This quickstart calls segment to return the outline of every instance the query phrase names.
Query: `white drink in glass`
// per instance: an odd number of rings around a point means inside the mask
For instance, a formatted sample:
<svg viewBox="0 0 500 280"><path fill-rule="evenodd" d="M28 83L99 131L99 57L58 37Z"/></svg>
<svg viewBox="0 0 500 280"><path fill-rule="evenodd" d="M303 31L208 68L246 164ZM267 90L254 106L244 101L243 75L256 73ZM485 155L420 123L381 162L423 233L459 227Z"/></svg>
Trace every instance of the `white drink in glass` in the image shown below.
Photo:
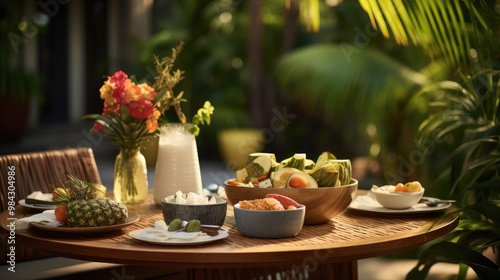
<svg viewBox="0 0 500 280"><path fill-rule="evenodd" d="M199 162L195 137L189 130L193 124L168 123L162 128L159 140L158 153L155 175L154 186L154 202L159 205L166 196L174 195L178 190L185 194L192 192L202 195L202 186L200 166Z"/></svg>

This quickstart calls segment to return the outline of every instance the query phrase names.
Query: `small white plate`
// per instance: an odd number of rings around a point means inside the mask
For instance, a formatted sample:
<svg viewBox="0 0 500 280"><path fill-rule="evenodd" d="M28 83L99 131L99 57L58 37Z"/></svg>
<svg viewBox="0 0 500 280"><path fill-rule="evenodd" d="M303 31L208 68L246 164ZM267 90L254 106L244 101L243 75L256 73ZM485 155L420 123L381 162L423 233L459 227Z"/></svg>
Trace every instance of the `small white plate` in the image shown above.
<svg viewBox="0 0 500 280"><path fill-rule="evenodd" d="M182 232L174 233L173 236L167 238L166 234L160 230L155 228L144 228L146 229L137 230L129 232L129 236L135 239L150 243L161 245L193 245L210 243L219 240L223 239L229 236L228 232L220 229L217 236L211 236L204 234L200 234L200 232L194 233L190 233Z"/></svg>
<svg viewBox="0 0 500 280"><path fill-rule="evenodd" d="M410 208L404 209L390 209L386 208L379 204L373 196L369 192L367 195L359 196L354 199L348 207L349 209L366 212L386 214L395 214L399 215L404 214L408 214L427 213L445 210L451 206L451 203L440 204L434 207L428 207L425 203L421 202L415 205ZM422 200L429 199L434 199L429 197L422 197Z"/></svg>
<svg viewBox="0 0 500 280"><path fill-rule="evenodd" d="M48 210L56 209L57 205L53 205L47 204L48 205L42 204L27 204L25 201L25 199L20 199L18 203L23 206L25 207L37 209Z"/></svg>

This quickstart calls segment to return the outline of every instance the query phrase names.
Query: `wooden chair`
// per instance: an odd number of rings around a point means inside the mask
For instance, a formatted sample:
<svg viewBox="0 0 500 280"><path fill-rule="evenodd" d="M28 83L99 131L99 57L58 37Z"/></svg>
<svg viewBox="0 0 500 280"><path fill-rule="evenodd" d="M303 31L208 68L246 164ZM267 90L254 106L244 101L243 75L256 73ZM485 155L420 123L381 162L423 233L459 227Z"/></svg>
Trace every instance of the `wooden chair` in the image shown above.
<svg viewBox="0 0 500 280"><path fill-rule="evenodd" d="M100 177L92 148L68 148L64 149L16 154L0 155L0 211L5 211L11 198L17 203L34 191L41 191L45 193L49 193L67 179L67 175L70 174L87 181L95 183L101 183ZM16 244L16 266L19 271L15 274L21 278L32 279L40 278L47 279L82 279L103 278L110 279L121 275L126 270L127 275L132 276L137 280L158 277L162 279L184 279L184 269L165 267L145 267L96 262L88 262L53 256L47 253ZM7 240L8 233L0 230L0 245L2 253L0 257L2 264L6 264ZM14 173L13 178L9 178L9 169L12 176L12 168ZM1 267L0 276L6 270ZM13 198L10 190L14 193Z"/></svg>
<svg viewBox="0 0 500 280"><path fill-rule="evenodd" d="M18 154L0 155L0 211L4 211L8 205L9 200L13 200L17 204L19 200L23 199L31 193L35 191L41 191L45 193L51 193L54 187L58 186L67 179L68 174L74 175L81 179L95 183L101 183L100 177L97 167L92 149L88 148L69 148L63 149L38 152L34 152ZM49 255L40 251L25 247L21 245L16 245L16 260L17 262L48 257ZM5 252L7 244L5 233L1 234L1 244L2 252ZM6 253L0 256L1 263L5 263L6 259ZM13 177L9 179L9 171Z"/></svg>

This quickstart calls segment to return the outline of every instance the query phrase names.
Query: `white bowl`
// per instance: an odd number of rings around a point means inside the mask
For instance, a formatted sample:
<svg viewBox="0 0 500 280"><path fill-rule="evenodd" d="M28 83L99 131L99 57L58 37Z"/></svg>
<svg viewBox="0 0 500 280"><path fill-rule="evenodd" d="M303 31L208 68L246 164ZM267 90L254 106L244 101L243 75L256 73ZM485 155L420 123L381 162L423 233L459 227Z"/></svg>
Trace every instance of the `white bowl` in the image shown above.
<svg viewBox="0 0 500 280"><path fill-rule="evenodd" d="M375 188L375 187L370 190L371 193L380 204L384 207L390 209L406 209L411 207L418 203L422 197L425 190L423 187L420 192L393 192L394 186L387 185Z"/></svg>

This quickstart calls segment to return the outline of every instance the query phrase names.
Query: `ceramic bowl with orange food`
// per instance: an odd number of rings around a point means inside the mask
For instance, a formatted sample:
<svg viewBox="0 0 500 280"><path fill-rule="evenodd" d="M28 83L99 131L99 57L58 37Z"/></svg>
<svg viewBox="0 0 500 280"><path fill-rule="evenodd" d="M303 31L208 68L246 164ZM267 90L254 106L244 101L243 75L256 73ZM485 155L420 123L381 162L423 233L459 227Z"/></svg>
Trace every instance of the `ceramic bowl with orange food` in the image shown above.
<svg viewBox="0 0 500 280"><path fill-rule="evenodd" d="M237 229L244 236L255 238L287 238L294 237L299 234L303 227L306 210L305 206L294 201L295 205L290 208L284 208L280 201L270 197L251 200L243 200L234 205L234 216ZM269 207L252 207L256 205ZM273 206L280 205L280 209Z"/></svg>
<svg viewBox="0 0 500 280"><path fill-rule="evenodd" d="M272 193L284 195L306 206L304 224L322 224L328 222L334 217L343 212L349 205L355 197L358 186L358 181L352 178L348 185L331 187L305 188L264 188L252 187L254 188L235 186L227 183L229 180L224 183L224 189L227 199L233 206L244 200L249 200L258 199Z"/></svg>
<svg viewBox="0 0 500 280"><path fill-rule="evenodd" d="M375 198L379 204L386 208L391 209L405 209L410 208L418 203L421 199L424 193L425 189L421 186L419 182L415 181L404 184L400 183L396 185L387 185L378 187L374 185L371 189L370 192Z"/></svg>

